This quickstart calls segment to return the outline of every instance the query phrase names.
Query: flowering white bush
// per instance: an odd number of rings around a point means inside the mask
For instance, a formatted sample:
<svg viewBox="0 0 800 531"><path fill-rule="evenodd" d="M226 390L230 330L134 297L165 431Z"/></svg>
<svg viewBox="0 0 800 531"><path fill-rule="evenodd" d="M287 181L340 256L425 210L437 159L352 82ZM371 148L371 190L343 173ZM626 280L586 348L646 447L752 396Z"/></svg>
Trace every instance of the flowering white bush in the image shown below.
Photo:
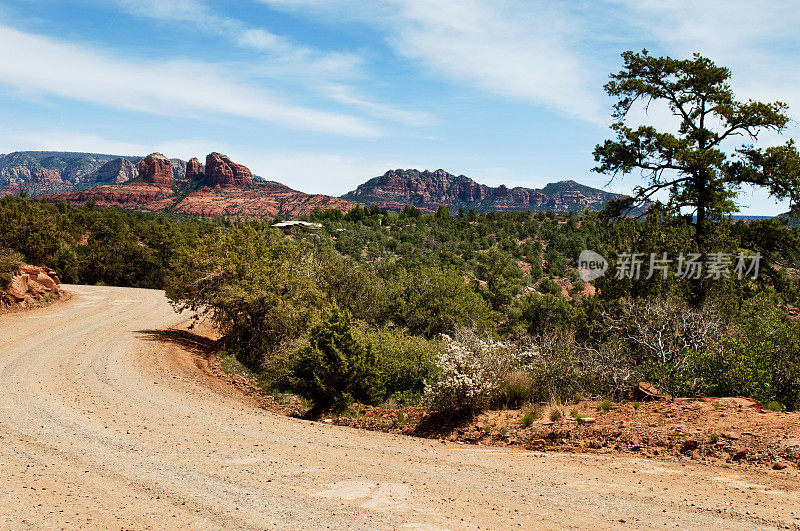
<svg viewBox="0 0 800 531"><path fill-rule="evenodd" d="M445 335L443 339L446 348L435 361L438 374L436 381L426 382L424 397L426 405L433 411L450 414L474 414L487 408L499 393L509 373L514 370L525 369L527 361L532 357L531 353L521 351L511 345L505 343L481 339L469 333L460 333L455 339Z"/></svg>

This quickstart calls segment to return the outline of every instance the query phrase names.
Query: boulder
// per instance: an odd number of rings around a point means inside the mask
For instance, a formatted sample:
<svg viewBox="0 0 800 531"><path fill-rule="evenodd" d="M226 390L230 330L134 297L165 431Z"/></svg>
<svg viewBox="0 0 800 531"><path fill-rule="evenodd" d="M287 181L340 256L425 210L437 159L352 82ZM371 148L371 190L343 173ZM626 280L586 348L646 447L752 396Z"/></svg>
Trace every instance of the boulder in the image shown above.
<svg viewBox="0 0 800 531"><path fill-rule="evenodd" d="M194 157L188 161L186 167L186 172L185 177L190 180L195 179L200 179L205 176L203 164L199 160L198 158Z"/></svg>
<svg viewBox="0 0 800 531"><path fill-rule="evenodd" d="M43 286L49 291L57 293L61 290L60 289L57 282L56 283L57 277L55 280L49 275L43 272L40 272L36 279L37 283Z"/></svg>
<svg viewBox="0 0 800 531"><path fill-rule="evenodd" d="M162 187L171 187L174 182L174 178L170 159L158 152L149 155L140 161L138 167L139 174L143 179L147 183Z"/></svg>
<svg viewBox="0 0 800 531"><path fill-rule="evenodd" d="M689 453L693 451L698 448L699 444L698 440L693 439L689 439L684 441L681 447L680 451L685 454Z"/></svg>
<svg viewBox="0 0 800 531"><path fill-rule="evenodd" d="M29 274L22 274L13 276L8 288L7 291L9 295L18 301L22 301L28 293L28 286Z"/></svg>
<svg viewBox="0 0 800 531"><path fill-rule="evenodd" d="M637 386L630 391L631 400L638 401L669 400L672 398L670 396L662 392L658 388L647 382L639 382Z"/></svg>
<svg viewBox="0 0 800 531"><path fill-rule="evenodd" d="M209 186L231 187L238 186L253 186L253 177L251 171L245 166L232 162L230 158L215 152L208 155L206 159L205 173Z"/></svg>

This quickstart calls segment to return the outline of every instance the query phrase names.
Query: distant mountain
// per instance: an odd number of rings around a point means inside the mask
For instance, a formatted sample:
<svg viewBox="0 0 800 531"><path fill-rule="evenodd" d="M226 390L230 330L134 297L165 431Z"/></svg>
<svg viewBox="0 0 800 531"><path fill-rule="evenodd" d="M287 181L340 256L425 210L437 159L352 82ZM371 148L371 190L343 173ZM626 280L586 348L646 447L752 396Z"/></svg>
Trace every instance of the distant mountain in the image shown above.
<svg viewBox="0 0 800 531"><path fill-rule="evenodd" d="M346 194L341 198L367 205L373 205L392 210L400 210L406 205L412 205L423 211L431 212L437 210L439 206L445 206L452 210L460 208L475 209L480 212L491 211L572 211L588 209L599 210L609 201L622 196L583 185L571 180L548 184L541 189L519 187L509 188L503 185L492 187L480 184L463 175L454 175L442 170L426 171L396 169L387 171L384 175L371 179L353 191Z"/></svg>
<svg viewBox="0 0 800 531"><path fill-rule="evenodd" d="M187 179L187 163L182 163L180 179L174 177L174 159L169 159L158 152L139 159L136 178L120 184L105 184L71 192L45 195L46 200L54 202L62 200L77 204L91 201L100 206L124 208L133 210L169 212L208 217L220 216L239 219L281 216L292 218L311 214L317 209L331 209L350 210L357 204L339 198L316 194L308 194L294 190L282 184L255 178L247 167L232 161L227 157L218 153L208 154L205 166L196 158L190 159Z"/></svg>
<svg viewBox="0 0 800 531"><path fill-rule="evenodd" d="M0 196L24 192L29 196L86 189L101 184L114 184L135 179L138 173L136 166L143 157L137 156L121 156L91 153L69 152L24 151L0 155ZM176 179L182 179L185 173L186 163L178 159L172 159L172 170Z"/></svg>

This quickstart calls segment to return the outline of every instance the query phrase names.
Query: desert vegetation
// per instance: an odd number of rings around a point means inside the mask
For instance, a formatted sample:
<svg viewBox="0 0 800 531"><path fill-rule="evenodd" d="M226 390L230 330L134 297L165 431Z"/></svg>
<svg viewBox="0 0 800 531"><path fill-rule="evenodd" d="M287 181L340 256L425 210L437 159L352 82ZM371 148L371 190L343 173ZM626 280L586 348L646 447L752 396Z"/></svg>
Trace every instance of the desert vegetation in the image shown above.
<svg viewBox="0 0 800 531"><path fill-rule="evenodd" d="M424 404L430 411L451 416L475 414L487 408L528 407L527 422L543 413L530 404L566 402L588 397L619 401L641 380L675 396L749 396L778 409L800 409L800 323L791 315L799 302L800 235L783 219L733 221L735 192L742 183L765 187L779 198L797 199L797 152L792 142L765 151L745 146L730 161L720 146L725 137L744 135L754 139L760 129L780 131L787 122L784 104L738 103L726 83L730 73L699 56L684 62L640 54L625 54L625 67L606 88L619 102L615 109L617 139L597 147L598 171L620 176L637 170L648 172L650 184L637 188L631 200L613 202L602 212L541 213L451 212L444 207L429 215L409 206L396 213L375 207L320 211L307 218L322 227L273 228L274 220L234 221L72 206L10 197L0 199L0 272L6 275L21 258L55 268L63 281L165 289L175 308L212 321L222 335L220 349L256 374L267 389L301 395L320 408L345 409L353 400L368 404ZM635 251L643 256L761 256L759 274L726 273L689 277L674 274L625 275L623 257ZM650 127L631 129L623 119L636 100L664 100L681 122L677 134L661 133ZM607 275L586 282L575 269L580 252L589 249L609 259ZM651 191L670 190L666 201L650 203ZM720 132L709 129L706 123L723 123Z"/></svg>

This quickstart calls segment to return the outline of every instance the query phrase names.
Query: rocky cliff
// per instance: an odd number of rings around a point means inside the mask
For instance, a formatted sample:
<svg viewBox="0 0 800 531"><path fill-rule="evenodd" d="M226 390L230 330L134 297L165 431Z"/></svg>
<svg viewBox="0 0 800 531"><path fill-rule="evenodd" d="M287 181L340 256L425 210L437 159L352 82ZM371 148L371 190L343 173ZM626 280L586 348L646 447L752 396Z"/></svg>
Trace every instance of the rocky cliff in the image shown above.
<svg viewBox="0 0 800 531"><path fill-rule="evenodd" d="M185 175L187 180L192 180L204 178L205 176L203 164L201 163L197 157L193 157L187 162L186 166Z"/></svg>
<svg viewBox="0 0 800 531"><path fill-rule="evenodd" d="M541 189L534 189L521 187L509 188L503 185L494 188L480 184L463 175L454 175L440 169L435 171L399 170L389 171L362 184L354 191L345 194L342 198L366 205L373 205L392 210L400 210L406 205L412 205L424 211L435 211L440 206L445 206L452 210L462 208L483 211L550 211L600 209L610 200L620 196L568 180L551 184Z"/></svg>
<svg viewBox="0 0 800 531"><path fill-rule="evenodd" d="M174 179L171 162L167 157L160 153L155 152L147 156L138 163L138 172L143 181L146 183L162 187L171 187L174 183Z"/></svg>
<svg viewBox="0 0 800 531"><path fill-rule="evenodd" d="M206 157L205 176L209 186L217 186L226 187L239 186L244 187L253 185L253 177L251 171L243 165L232 162L227 156L215 152L210 154Z"/></svg>

